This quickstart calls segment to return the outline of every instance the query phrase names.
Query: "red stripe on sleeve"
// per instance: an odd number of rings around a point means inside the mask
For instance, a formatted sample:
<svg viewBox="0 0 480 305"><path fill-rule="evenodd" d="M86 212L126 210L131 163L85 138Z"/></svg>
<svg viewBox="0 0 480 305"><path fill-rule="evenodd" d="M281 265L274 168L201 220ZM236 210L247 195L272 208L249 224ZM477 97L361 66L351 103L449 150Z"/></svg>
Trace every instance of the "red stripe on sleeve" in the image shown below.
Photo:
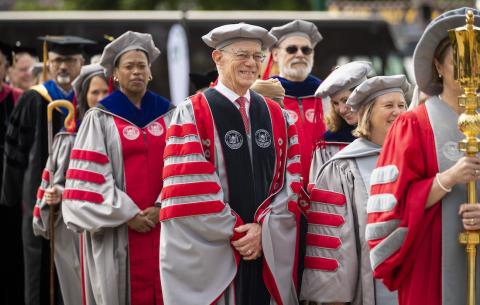
<svg viewBox="0 0 480 305"><path fill-rule="evenodd" d="M304 264L305 268L321 270L326 271L336 271L338 268L339 264L337 260L333 259L318 257L305 256L304 260Z"/></svg>
<svg viewBox="0 0 480 305"><path fill-rule="evenodd" d="M332 236L328 236L319 234L306 233L306 244L309 246L313 246L322 248L333 249L337 249L341 246L341 242L340 238Z"/></svg>
<svg viewBox="0 0 480 305"><path fill-rule="evenodd" d="M63 198L65 199L76 200L86 201L94 203L99 204L103 203L104 199L102 195L99 193L89 191L70 189L66 189L63 194Z"/></svg>
<svg viewBox="0 0 480 305"><path fill-rule="evenodd" d="M340 206L344 206L346 202L346 198L343 194L329 191L325 190L316 189L314 188L311 193L310 197L312 202L316 202L320 203L329 204Z"/></svg>
<svg viewBox="0 0 480 305"><path fill-rule="evenodd" d="M201 202L184 204L178 204L161 208L160 213L160 221L181 217L203 215L210 214L219 213L223 210L224 204L220 201L209 201L205 202Z"/></svg>
<svg viewBox="0 0 480 305"><path fill-rule="evenodd" d="M40 218L40 210L37 204L36 206L35 204L33 212L33 216L36 218Z"/></svg>
<svg viewBox="0 0 480 305"><path fill-rule="evenodd" d="M81 180L84 181L99 184L104 184L106 180L104 176L101 174L94 172L77 169L70 169L67 171L66 178L69 179Z"/></svg>
<svg viewBox="0 0 480 305"><path fill-rule="evenodd" d="M38 200L42 200L45 192L45 191L46 190L41 187L39 187L37 191L37 198Z"/></svg>
<svg viewBox="0 0 480 305"><path fill-rule="evenodd" d="M293 175L294 174L301 174L301 164L299 162L295 162L287 166L287 169L289 173Z"/></svg>
<svg viewBox="0 0 480 305"><path fill-rule="evenodd" d="M315 212L309 212L307 216L308 222L309 224L322 225L328 226L339 227L345 223L345 221L343 217L339 215L329 213Z"/></svg>
<svg viewBox="0 0 480 305"><path fill-rule="evenodd" d="M161 200L163 200L174 197L193 196L197 195L214 194L218 193L221 187L215 182L195 182L193 183L177 184L169 186L164 187L161 194Z"/></svg>
<svg viewBox="0 0 480 305"><path fill-rule="evenodd" d="M313 183L309 183L307 187L307 192L310 194L311 193L313 188L314 188L315 184Z"/></svg>
<svg viewBox="0 0 480 305"><path fill-rule="evenodd" d="M300 182L292 182L290 185L290 186L292 190L295 194L300 194L302 189L302 183Z"/></svg>
<svg viewBox="0 0 480 305"><path fill-rule="evenodd" d="M195 125L193 124L185 124L181 125L171 125L168 130L167 137L167 138L172 137L184 137L190 135L197 135L197 130Z"/></svg>
<svg viewBox="0 0 480 305"><path fill-rule="evenodd" d="M188 142L184 144L168 144L165 150L164 157L165 158L173 156L181 156L195 154L203 154L203 151L201 146L199 142Z"/></svg>
<svg viewBox="0 0 480 305"><path fill-rule="evenodd" d="M163 179L174 176L192 175L199 174L214 174L215 170L214 166L208 162L189 162L187 163L181 163L169 165L164 167L163 172Z"/></svg>
<svg viewBox="0 0 480 305"><path fill-rule="evenodd" d="M42 173L42 177L41 178L47 182L49 182L49 177L50 175L48 170L46 169L44 169Z"/></svg>
<svg viewBox="0 0 480 305"><path fill-rule="evenodd" d="M297 135L297 131L295 125L290 125L288 128L288 137L291 138L293 136Z"/></svg>
<svg viewBox="0 0 480 305"><path fill-rule="evenodd" d="M287 155L288 159L290 159L297 155L300 155L300 145L298 144L293 144L288 150Z"/></svg>
<svg viewBox="0 0 480 305"><path fill-rule="evenodd" d="M70 158L72 159L76 159L86 161L94 162L100 164L106 164L110 161L109 160L108 156L102 153L97 152L93 151L74 149L71 153Z"/></svg>

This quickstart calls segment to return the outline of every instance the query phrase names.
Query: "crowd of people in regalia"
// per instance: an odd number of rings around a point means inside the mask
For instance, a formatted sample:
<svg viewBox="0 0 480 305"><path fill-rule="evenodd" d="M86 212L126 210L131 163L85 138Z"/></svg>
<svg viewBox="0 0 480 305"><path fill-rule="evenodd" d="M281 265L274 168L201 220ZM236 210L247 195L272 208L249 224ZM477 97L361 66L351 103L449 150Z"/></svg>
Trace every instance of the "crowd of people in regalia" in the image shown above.
<svg viewBox="0 0 480 305"><path fill-rule="evenodd" d="M156 81L151 69L161 53L150 34L128 31L107 44L97 62L88 64L84 48L96 42L80 36L41 36L44 52L43 69L28 51L0 43L0 146L2 155L0 213L4 246L0 303L8 305L64 304L69 305L341 305L454 305L466 303L466 256L456 237L464 230L480 230L480 205L467 204L466 182L480 180L480 158L464 156L456 144L464 138L456 123L463 110L457 102L464 90L455 79L453 50L447 31L465 24L466 10L472 10L476 24L480 23L480 10L462 7L439 15L427 26L416 47L413 62L416 86L411 84L405 75L377 75L370 61L353 61L334 68L323 81L313 75L315 48L321 47L323 36L313 22L298 19L270 29L245 23L226 24L215 28L200 38L211 51L212 71L206 75L192 74L192 80L201 83L197 92L176 106L147 87ZM48 105L62 99L73 105L74 112L58 105L47 119ZM51 282L49 270L55 270L55 281Z"/></svg>

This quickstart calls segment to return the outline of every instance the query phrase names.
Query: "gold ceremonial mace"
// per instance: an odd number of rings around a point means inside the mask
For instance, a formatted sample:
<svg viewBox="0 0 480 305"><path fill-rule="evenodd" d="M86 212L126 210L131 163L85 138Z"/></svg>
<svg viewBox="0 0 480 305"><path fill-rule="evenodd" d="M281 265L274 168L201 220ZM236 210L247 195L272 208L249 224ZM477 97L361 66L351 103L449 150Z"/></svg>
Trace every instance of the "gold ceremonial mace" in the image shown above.
<svg viewBox="0 0 480 305"><path fill-rule="evenodd" d="M53 156L52 146L53 144L53 129L52 125L53 115L53 110L58 107L63 107L68 110L68 114L64 122L65 128L70 130L75 129L76 123L74 117L74 109L73 105L70 101L66 100L57 100L49 103L47 107L48 139L48 152L50 160L53 162L51 159ZM55 228L55 206L51 205L50 204L49 209L50 220L49 218L50 242L50 305L55 305L55 268L54 257L55 245L54 238L55 236L54 232ZM53 186L52 185L53 174L49 168L49 187Z"/></svg>
<svg viewBox="0 0 480 305"><path fill-rule="evenodd" d="M477 89L480 84L480 71L479 67L480 59L480 28L474 26L474 19L473 12L469 10L466 16L466 25L462 27L449 30L449 35L453 50L454 66L454 77L464 90L464 94L458 97L459 106L466 108L457 121L460 131L467 137L459 143L459 149L464 152L468 156L475 156L479 151L480 142L477 136L480 132L480 114L476 111L480 106L480 97L477 93ZM459 234L459 242L466 246L467 264L467 305L475 305L476 287L476 248L480 241L480 231L465 231ZM469 181L467 185L468 201L469 204L476 204L477 200L477 196L476 181Z"/></svg>

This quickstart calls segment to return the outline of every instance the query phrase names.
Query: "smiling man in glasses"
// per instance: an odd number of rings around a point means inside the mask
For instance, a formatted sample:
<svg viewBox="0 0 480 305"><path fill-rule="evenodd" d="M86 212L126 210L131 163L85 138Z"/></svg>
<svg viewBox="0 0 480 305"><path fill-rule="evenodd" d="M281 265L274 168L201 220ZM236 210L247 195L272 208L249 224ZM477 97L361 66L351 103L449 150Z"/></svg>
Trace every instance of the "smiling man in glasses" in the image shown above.
<svg viewBox="0 0 480 305"><path fill-rule="evenodd" d="M11 114L5 137L5 145L2 192L2 204L17 208L21 207L22 213L22 231L25 272L25 305L48 304L49 288L48 271L49 244L45 239L33 235L32 223L38 188L42 180L42 174L48 155L47 124L47 107L49 102L60 99L73 101L72 81L77 77L84 62L83 53L83 45L95 43L93 41L74 36L47 36L38 38L44 41L44 46L48 51L48 59L46 63L52 79L40 85L33 87L22 95ZM62 126L64 115L59 111L53 111L53 130L54 134L58 132Z"/></svg>
<svg viewBox="0 0 480 305"><path fill-rule="evenodd" d="M269 305L277 304L298 305L293 278L295 267L296 224L294 211L300 180L300 154L298 150L296 128L278 104L249 89L256 79L264 57L262 50L271 46L277 40L263 28L243 23L225 25L214 29L202 38L212 49L212 58L219 73L217 85L191 97L177 107L167 134L165 153L164 186L161 196L160 218L162 222L160 258L163 297L165 305L187 304L192 305L218 304Z"/></svg>

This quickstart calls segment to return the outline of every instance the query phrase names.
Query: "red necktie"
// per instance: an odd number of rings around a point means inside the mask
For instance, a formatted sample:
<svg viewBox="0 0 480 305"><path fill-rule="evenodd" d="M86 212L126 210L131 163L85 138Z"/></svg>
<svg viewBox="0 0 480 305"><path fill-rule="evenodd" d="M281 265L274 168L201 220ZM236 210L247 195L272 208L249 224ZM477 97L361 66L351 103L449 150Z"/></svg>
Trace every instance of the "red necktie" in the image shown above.
<svg viewBox="0 0 480 305"><path fill-rule="evenodd" d="M246 111L246 105L247 99L244 97L238 97L236 101L240 107L239 108L245 128L246 133L248 134L250 133L250 129L249 120Z"/></svg>

